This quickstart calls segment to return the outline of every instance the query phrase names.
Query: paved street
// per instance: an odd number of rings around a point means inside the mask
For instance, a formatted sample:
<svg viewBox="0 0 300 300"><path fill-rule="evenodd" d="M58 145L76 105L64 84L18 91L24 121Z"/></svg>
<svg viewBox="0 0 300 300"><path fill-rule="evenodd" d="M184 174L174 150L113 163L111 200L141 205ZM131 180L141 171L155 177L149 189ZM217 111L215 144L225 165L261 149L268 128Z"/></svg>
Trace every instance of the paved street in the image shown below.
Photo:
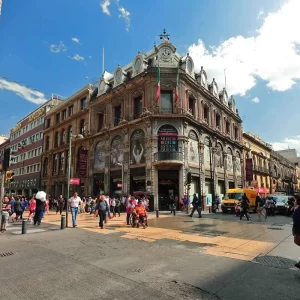
<svg viewBox="0 0 300 300"><path fill-rule="evenodd" d="M256 216L252 215L252 222L238 222L235 216L218 214L214 215L204 214L204 219L190 218L180 213L175 216L162 215L157 219L151 214L148 229L127 228L124 221L125 215L109 221L105 230L97 228L97 221L91 215L80 215L78 220L79 228L73 229L57 230L60 217L51 213L45 220L40 232L32 232L33 225L28 225L28 235L13 234L18 230L13 228L0 237L0 254L13 253L13 255L0 257L1 276L0 299L158 299L299 299L300 285L300 273L293 268L293 263L300 255L299 251L292 241L290 219L282 216L271 217L264 223L254 223Z"/></svg>

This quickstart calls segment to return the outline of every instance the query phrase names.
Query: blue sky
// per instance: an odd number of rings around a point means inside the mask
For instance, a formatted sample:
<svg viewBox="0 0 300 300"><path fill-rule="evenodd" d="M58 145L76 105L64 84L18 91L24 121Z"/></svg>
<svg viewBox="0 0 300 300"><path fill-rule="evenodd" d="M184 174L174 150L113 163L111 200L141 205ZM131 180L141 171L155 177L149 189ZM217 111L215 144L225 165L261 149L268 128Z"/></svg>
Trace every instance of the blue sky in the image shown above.
<svg viewBox="0 0 300 300"><path fill-rule="evenodd" d="M300 133L297 124L300 106L299 97L300 62L300 22L298 16L300 10L299 1L265 0L238 1L234 0L190 0L186 1L172 0L146 0L142 1L122 0L117 1L113 0L30 0L26 1L12 0L3 0L2 13L0 17L0 99L3 108L0 112L0 133L8 133L17 121L34 109L53 93L68 97L89 82L95 83L102 73L102 46L105 46L105 69L112 74L118 64L125 65L132 60L139 51L148 51L153 47L154 41L159 42L158 36L164 27L171 35L171 41L180 53L190 52L198 69L203 64L210 82L215 76L220 90L224 85L224 71L226 67L228 93L235 95L239 112L244 122L244 130L258 134L263 139L274 144L275 149L296 147L300 153Z"/></svg>

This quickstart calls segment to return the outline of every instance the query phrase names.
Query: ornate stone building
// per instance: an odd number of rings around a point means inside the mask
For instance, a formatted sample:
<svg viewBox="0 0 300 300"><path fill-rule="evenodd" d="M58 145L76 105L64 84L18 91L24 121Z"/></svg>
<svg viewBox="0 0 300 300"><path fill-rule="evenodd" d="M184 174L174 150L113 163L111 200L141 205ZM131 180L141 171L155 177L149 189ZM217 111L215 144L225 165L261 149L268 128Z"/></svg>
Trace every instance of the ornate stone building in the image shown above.
<svg viewBox="0 0 300 300"><path fill-rule="evenodd" d="M213 194L222 194L230 187L243 186L242 125L233 96L229 98L226 89L219 90L215 79L209 82L204 68L195 73L193 59L188 55L180 56L173 45L166 39L146 54L138 53L131 63L124 67L118 66L112 75L105 72L100 81L97 91L98 95L90 104L91 123L89 141L91 155L89 163L90 194L107 193L111 195L120 194L146 193L153 195L151 205L163 209L168 208L169 196L180 197L187 193L204 195L211 200ZM186 185L190 176L191 184Z"/></svg>
<svg viewBox="0 0 300 300"><path fill-rule="evenodd" d="M41 179L41 185L42 189L52 196L67 195L67 170L70 134L75 135L80 134L84 135L84 139L72 139L71 172L71 177L80 178L80 185L71 185L70 192L78 191L82 195L87 195L89 188L88 167L89 145L88 140L90 121L90 114L88 109L88 105L91 97L93 89L92 85L87 85L67 99L62 103L47 113L45 117L44 141L42 158Z"/></svg>
<svg viewBox="0 0 300 300"><path fill-rule="evenodd" d="M265 142L256 135L249 133L243 133L244 153L244 159L252 159L252 168L253 176L252 180L246 181L244 186L256 189L261 194L265 194L284 193L290 195L297 190L297 181L296 168L293 163L272 149L272 145Z"/></svg>

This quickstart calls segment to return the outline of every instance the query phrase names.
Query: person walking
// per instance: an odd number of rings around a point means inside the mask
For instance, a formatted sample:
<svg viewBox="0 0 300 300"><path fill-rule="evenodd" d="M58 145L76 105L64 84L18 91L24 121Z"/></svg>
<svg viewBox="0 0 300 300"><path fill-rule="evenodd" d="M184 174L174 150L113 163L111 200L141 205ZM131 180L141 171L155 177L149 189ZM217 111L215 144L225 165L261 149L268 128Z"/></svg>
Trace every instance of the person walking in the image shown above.
<svg viewBox="0 0 300 300"><path fill-rule="evenodd" d="M130 217L134 208L136 207L135 202L135 200L133 196L132 196L130 200L129 199L127 203L126 210L127 215L126 217L127 225L130 225Z"/></svg>
<svg viewBox="0 0 300 300"><path fill-rule="evenodd" d="M115 198L115 217L117 213L118 214L120 218L120 210L121 200L119 198Z"/></svg>
<svg viewBox="0 0 300 300"><path fill-rule="evenodd" d="M1 232L5 232L9 217L9 213L11 209L11 205L9 200L8 197L4 197L2 205L1 225Z"/></svg>
<svg viewBox="0 0 300 300"><path fill-rule="evenodd" d="M28 220L32 221L33 217L35 213L36 207L36 202L34 198L35 197L31 197L30 201L29 202L29 211Z"/></svg>
<svg viewBox="0 0 300 300"><path fill-rule="evenodd" d="M292 216L293 220L293 228L292 230L294 238L294 243L298 246L300 246L300 197L298 196L297 195L296 200L294 203L294 212ZM296 267L300 269L300 260L299 262L295 264L295 268Z"/></svg>
<svg viewBox="0 0 300 300"><path fill-rule="evenodd" d="M14 203L14 210L16 214L16 220L17 222L20 218L20 220L22 219L23 211L23 205L19 197L17 197Z"/></svg>
<svg viewBox="0 0 300 300"><path fill-rule="evenodd" d="M116 199L117 198L113 197L110 202L111 210L111 211L113 215L114 218L116 215L115 209L116 207Z"/></svg>
<svg viewBox="0 0 300 300"><path fill-rule="evenodd" d="M34 225L40 225L41 223L43 213L45 209L46 200L45 198L43 202L41 199L36 199L36 205L34 217Z"/></svg>
<svg viewBox="0 0 300 300"><path fill-rule="evenodd" d="M240 215L240 222L245 214L246 217L248 222L249 220L250 222L248 212L249 206L249 202L246 195L244 193L244 195L241 200L241 210L242 208Z"/></svg>
<svg viewBox="0 0 300 300"><path fill-rule="evenodd" d="M79 197L77 192L75 192L73 197L72 197L68 200L71 211L72 218L72 222L73 228L77 227L76 222L78 211L79 206L81 203L81 198Z"/></svg>
<svg viewBox="0 0 300 300"><path fill-rule="evenodd" d="M60 213L60 215L62 215L63 207L64 209L65 199L63 198L63 194L62 196L61 194L57 200L56 213L57 215L59 211Z"/></svg>
<svg viewBox="0 0 300 300"><path fill-rule="evenodd" d="M192 203L193 207L191 214L188 216L192 217L194 212L195 212L196 209L197 211L200 219L201 218L202 218L201 210L202 206L201 200L195 195L197 194L193 194L193 199Z"/></svg>
<svg viewBox="0 0 300 300"><path fill-rule="evenodd" d="M105 202L105 198L102 194L99 198L98 206L99 222L99 226L102 230L103 229L104 223L106 216L107 211L108 213L109 208L106 201Z"/></svg>

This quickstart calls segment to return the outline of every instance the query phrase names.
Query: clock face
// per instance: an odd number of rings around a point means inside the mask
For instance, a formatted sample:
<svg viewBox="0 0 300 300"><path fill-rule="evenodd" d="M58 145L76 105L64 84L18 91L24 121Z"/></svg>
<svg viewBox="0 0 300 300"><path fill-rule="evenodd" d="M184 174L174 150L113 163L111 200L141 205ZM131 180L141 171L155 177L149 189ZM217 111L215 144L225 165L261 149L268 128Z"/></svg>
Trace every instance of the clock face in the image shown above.
<svg viewBox="0 0 300 300"><path fill-rule="evenodd" d="M202 73L201 76L201 82L204 87L206 84L206 77L204 73Z"/></svg>
<svg viewBox="0 0 300 300"><path fill-rule="evenodd" d="M120 70L118 70L116 74L116 79L118 83L121 81L122 71Z"/></svg>
<svg viewBox="0 0 300 300"><path fill-rule="evenodd" d="M160 50L160 59L166 62L170 61L171 60L172 52L170 48L168 47L162 47Z"/></svg>
<svg viewBox="0 0 300 300"><path fill-rule="evenodd" d="M217 95L218 91L217 92L217 87L214 83L213 87L213 91L214 95Z"/></svg>
<svg viewBox="0 0 300 300"><path fill-rule="evenodd" d="M104 91L105 87L105 82L103 81L101 81L100 86L100 91Z"/></svg>
<svg viewBox="0 0 300 300"><path fill-rule="evenodd" d="M189 58L187 61L187 69L189 73L191 73L193 68L192 62Z"/></svg>
<svg viewBox="0 0 300 300"><path fill-rule="evenodd" d="M141 67L142 62L140 58L137 58L135 62L135 65L134 66L136 71L139 71Z"/></svg>

